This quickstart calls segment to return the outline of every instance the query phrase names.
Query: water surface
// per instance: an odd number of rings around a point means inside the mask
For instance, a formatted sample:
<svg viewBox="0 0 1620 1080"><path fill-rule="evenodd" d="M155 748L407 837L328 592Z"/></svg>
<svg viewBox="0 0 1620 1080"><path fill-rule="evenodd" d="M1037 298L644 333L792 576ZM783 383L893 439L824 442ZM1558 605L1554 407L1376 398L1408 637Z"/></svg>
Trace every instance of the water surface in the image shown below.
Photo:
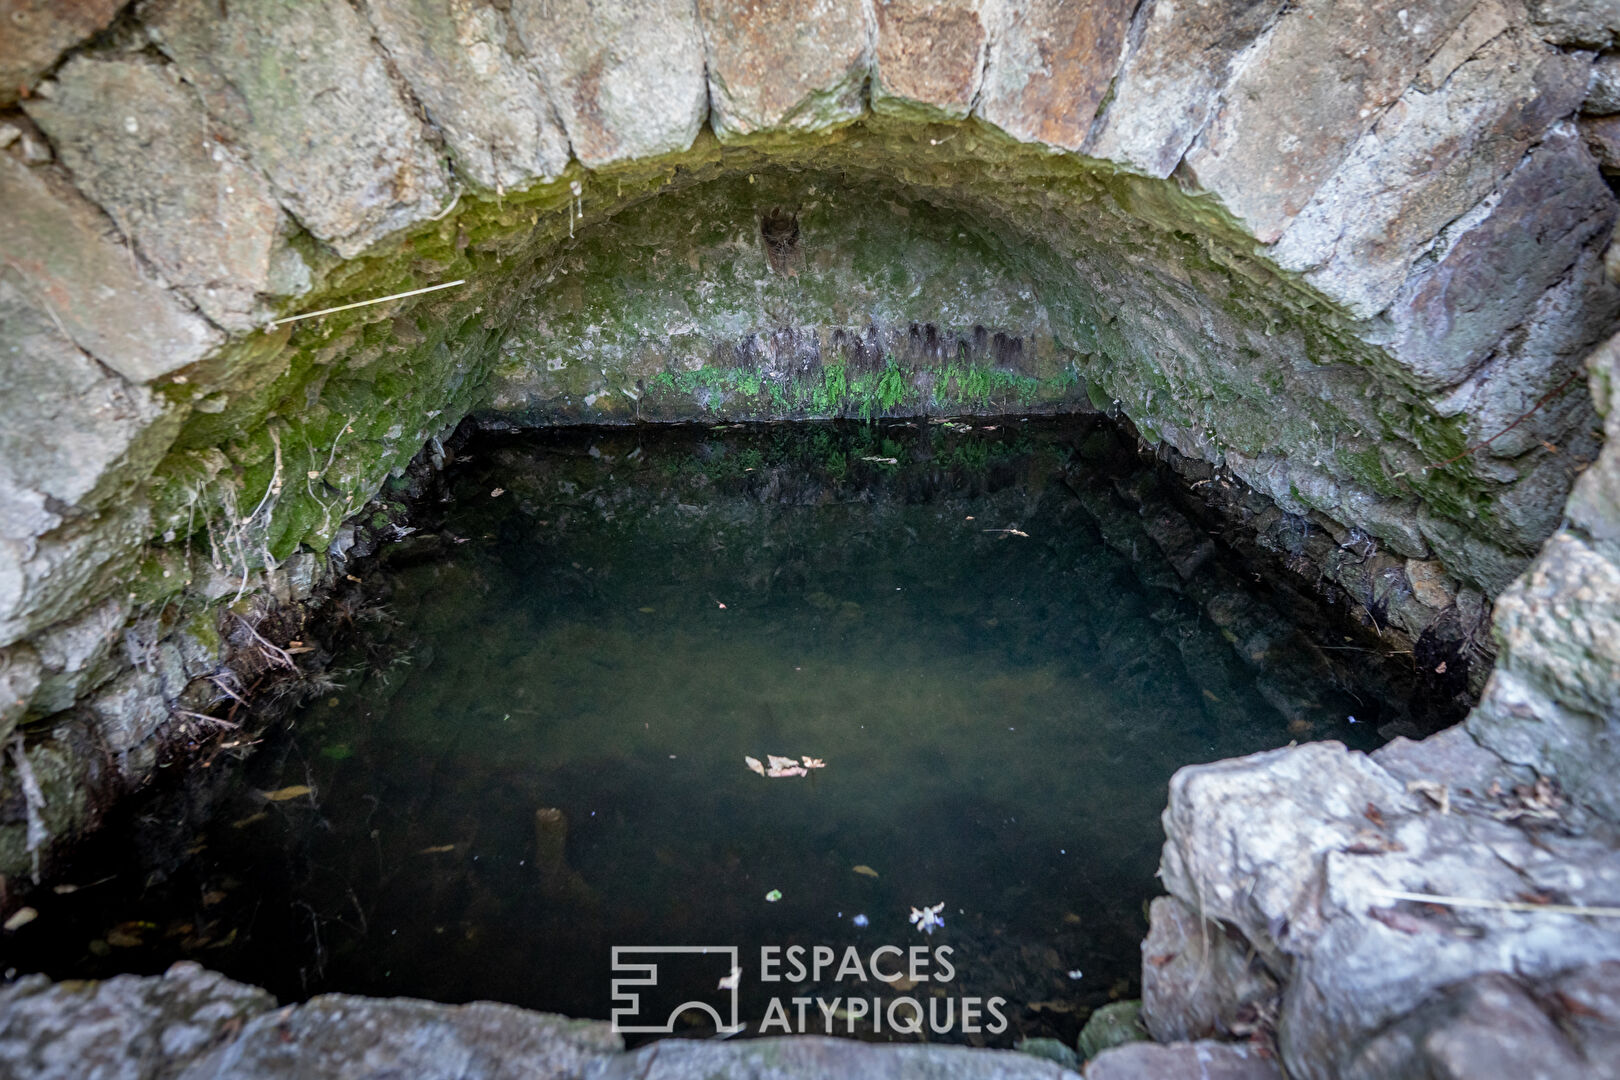
<svg viewBox="0 0 1620 1080"><path fill-rule="evenodd" d="M612 945L814 946L951 945L956 972L949 994L1007 998L1005 1035L1074 1034L1089 1008L1136 992L1144 902L1154 896L1167 780L1178 767L1325 736L1365 745L1385 707L1366 688L1342 689L1316 644L1216 542L1151 526L1169 482L1102 421L1063 423L601 431L473 440L376 563L363 567L332 620L361 635L335 662L337 682L279 730L185 819L184 857L152 858L47 910L23 963L70 975L148 969L187 955L291 998L332 990L460 1001L489 998L579 1016L609 1015ZM928 993L826 977L807 986L760 986L745 966L742 1019L758 1024L770 995ZM744 763L774 755L826 762L803 777L765 779ZM666 992L713 997L712 969L671 967ZM944 928L925 938L908 922L912 908L943 903Z"/></svg>

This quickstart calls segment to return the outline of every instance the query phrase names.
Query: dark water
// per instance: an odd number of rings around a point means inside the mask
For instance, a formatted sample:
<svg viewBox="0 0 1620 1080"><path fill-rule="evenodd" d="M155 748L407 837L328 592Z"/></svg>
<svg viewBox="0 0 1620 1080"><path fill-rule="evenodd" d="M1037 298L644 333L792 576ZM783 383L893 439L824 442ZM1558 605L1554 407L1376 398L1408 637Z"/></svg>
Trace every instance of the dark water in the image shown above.
<svg viewBox="0 0 1620 1080"><path fill-rule="evenodd" d="M11 966L77 976L152 969L188 956L291 998L332 990L456 1001L494 999L579 1016L608 1017L613 945L730 945L742 950L741 1020L758 1024L772 996L1006 998L1007 1028L970 1041L1074 1033L1091 1007L1136 992L1144 902L1154 895L1167 779L1177 767L1325 736L1367 746L1377 720L1396 714L1364 685L1347 690L1317 639L1278 614L1286 605L1202 536L1197 560L1145 527L1167 484L1111 429L1091 421L991 426L584 432L472 442L420 506L415 524L332 610L332 632L360 630L325 690L240 765L220 754L217 778L147 807L77 875L114 879L40 904L41 919L11 940ZM760 946L950 946L951 982L899 989L834 971L768 986L757 980ZM716 996L713 959L670 959L655 1005ZM825 761L803 777L765 779L744 764L773 755ZM907 921L912 909L942 903L943 927L926 937Z"/></svg>

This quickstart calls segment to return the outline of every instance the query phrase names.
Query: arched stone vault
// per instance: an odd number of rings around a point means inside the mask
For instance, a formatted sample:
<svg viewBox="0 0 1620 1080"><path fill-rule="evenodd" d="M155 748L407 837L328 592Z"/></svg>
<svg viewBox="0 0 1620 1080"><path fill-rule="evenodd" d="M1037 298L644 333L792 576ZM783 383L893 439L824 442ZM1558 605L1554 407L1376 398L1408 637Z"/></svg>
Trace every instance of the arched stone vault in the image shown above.
<svg viewBox="0 0 1620 1080"><path fill-rule="evenodd" d="M0 646L6 657L0 730L71 707L132 777L144 772L171 704L214 649L211 607L313 571L344 524L410 457L469 413L548 423L1097 407L1120 410L1147 435L1224 467L1282 505L1363 533L1453 596L1497 595L1558 526L1570 485L1600 444L1579 366L1620 315L1620 293L1603 269L1617 205L1577 121L1598 50L1614 44L1613 25L1551 0L1169 3L1159 0L823 0L618 0L151 1L31 10L29 30L0 48L8 147L0 152L0 295L7 391L0 413ZM459 280L465 285L300 322L273 319ZM0 865L18 866L27 840L21 825L0 825ZM793 243L767 244L760 223L774 211L797 218ZM75 773L66 737L37 772ZM74 823L71 798L52 806L53 829Z"/></svg>

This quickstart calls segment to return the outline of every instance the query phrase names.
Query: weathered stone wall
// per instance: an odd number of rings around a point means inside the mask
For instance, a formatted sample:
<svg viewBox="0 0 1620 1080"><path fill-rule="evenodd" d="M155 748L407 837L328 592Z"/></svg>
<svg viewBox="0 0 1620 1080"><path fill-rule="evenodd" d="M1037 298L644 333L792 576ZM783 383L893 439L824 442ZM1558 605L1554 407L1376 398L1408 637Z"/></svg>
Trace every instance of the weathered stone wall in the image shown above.
<svg viewBox="0 0 1620 1080"><path fill-rule="evenodd" d="M0 53L0 222L0 364L0 740L13 743L0 810L0 864L9 870L85 816L85 786L140 782L179 709L205 705L220 657L219 610L309 588L347 519L427 442L470 413L527 421L665 419L1100 407L1251 484L1293 514L1315 513L1393 557L1392 588L1476 605L1503 589L1559 524L1564 495L1599 443L1579 364L1620 314L1620 293L1603 272L1616 203L1602 176L1616 18L1597 3L1452 0L1396 4L946 2L798 3L342 0L151 0L131 5L28 5ZM462 286L289 324L273 319L459 279ZM798 216L774 242L761 233L774 209ZM27 754L38 799L23 789L14 754Z"/></svg>

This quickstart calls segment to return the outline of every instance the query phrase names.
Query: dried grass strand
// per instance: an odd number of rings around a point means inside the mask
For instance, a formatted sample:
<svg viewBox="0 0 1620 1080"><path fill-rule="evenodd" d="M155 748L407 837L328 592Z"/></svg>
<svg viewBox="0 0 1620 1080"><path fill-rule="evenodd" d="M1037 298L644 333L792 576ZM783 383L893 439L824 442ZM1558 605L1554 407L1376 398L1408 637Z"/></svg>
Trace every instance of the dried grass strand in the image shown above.
<svg viewBox="0 0 1620 1080"><path fill-rule="evenodd" d="M301 314L271 320L267 328L273 329L282 324L318 317L334 313L424 294L465 284L468 279L458 279L453 281L418 289Z"/></svg>

